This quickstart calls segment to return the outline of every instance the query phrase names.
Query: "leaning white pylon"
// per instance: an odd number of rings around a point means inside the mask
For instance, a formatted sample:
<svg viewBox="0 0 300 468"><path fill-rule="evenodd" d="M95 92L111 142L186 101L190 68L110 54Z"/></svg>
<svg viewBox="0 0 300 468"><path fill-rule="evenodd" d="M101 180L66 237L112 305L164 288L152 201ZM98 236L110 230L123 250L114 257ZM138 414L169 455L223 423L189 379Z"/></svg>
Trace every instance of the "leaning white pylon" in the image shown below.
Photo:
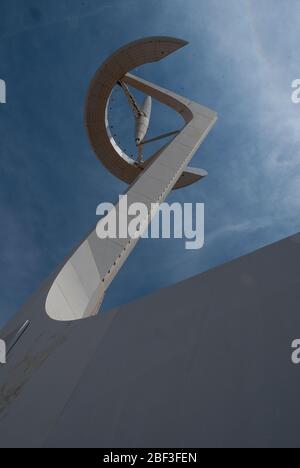
<svg viewBox="0 0 300 468"><path fill-rule="evenodd" d="M207 173L203 170L186 167L217 119L217 114L207 108L128 73L131 70L145 63L159 60L187 44L185 41L168 37L152 37L133 42L123 47L109 57L96 73L91 83L87 99L86 116L86 125L91 143L98 157L111 172L121 179L131 184L129 189L126 193L129 205L136 202L144 202L150 211L151 203L161 204L173 188L178 188L202 179ZM105 292L135 246L143 231L137 233L137 238L111 239L99 239L94 229L65 264L53 283L46 300L46 312L52 319L64 321L82 319L97 314ZM120 80L172 108L182 116L185 122L185 126L170 143L144 163L138 165L120 149L110 133L107 116L107 108L112 88ZM149 215L144 221L144 228L151 220Z"/></svg>

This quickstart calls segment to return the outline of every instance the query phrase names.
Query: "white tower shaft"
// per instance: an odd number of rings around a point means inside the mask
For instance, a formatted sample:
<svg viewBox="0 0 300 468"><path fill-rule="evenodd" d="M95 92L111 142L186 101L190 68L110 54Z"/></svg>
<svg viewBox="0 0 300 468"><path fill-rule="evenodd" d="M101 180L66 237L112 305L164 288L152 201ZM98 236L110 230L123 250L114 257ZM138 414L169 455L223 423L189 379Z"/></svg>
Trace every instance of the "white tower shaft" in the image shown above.
<svg viewBox="0 0 300 468"><path fill-rule="evenodd" d="M150 204L161 204L178 182L183 173L199 179L201 174L186 167L217 119L216 113L200 105L169 91L125 72L145 62L158 60L186 44L178 39L161 37L142 39L120 49L99 69L92 81L88 97L86 123L94 149L105 165L123 180L128 180L136 174L132 184L126 193L128 204L139 202L145 203L150 213ZM65 321L81 319L97 314L105 292L135 246L143 232L142 230L136 233L136 238L98 239L95 228L65 263L52 285L46 300L46 312L52 319ZM186 125L170 143L153 156L143 167L136 167L133 162L116 150L108 133L107 117L107 103L113 86L120 80L176 110L184 118ZM144 111L150 116L150 101L146 99ZM140 127L141 137L145 131L147 122L141 121ZM142 221L145 230L152 217L148 216ZM116 213L120 211L117 206Z"/></svg>

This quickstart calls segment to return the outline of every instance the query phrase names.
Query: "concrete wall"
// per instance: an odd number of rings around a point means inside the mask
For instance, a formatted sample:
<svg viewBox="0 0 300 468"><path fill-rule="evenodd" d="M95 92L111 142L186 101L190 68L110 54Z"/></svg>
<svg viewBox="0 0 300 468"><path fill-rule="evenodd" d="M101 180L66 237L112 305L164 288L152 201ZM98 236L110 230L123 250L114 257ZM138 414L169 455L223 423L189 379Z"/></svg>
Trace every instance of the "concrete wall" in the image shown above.
<svg viewBox="0 0 300 468"><path fill-rule="evenodd" d="M299 234L227 264L105 314L79 322L65 324L49 320L44 311L44 301L55 272L0 334L1 339L29 318L31 324L9 356L7 364L0 367L0 447L53 447L65 446L104 447L268 447L299 446L300 422L300 368L291 362L291 342L300 336L300 239Z"/></svg>

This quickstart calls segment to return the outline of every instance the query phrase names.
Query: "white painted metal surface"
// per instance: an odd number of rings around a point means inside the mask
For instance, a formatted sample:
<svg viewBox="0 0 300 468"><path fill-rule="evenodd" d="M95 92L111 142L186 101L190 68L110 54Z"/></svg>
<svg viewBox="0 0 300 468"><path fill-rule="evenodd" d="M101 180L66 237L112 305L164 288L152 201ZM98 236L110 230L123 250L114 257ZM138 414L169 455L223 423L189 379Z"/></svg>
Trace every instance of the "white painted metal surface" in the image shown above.
<svg viewBox="0 0 300 468"><path fill-rule="evenodd" d="M206 175L204 171L187 168L188 164L217 119L216 113L198 104L126 72L142 63L158 60L186 44L186 42L171 38L150 38L135 42L121 49L108 59L96 74L91 85L87 102L86 123L91 143L97 155L108 169L120 178L132 183L127 193L128 203L143 202L149 205L153 203L161 204L176 185L183 186ZM143 231L139 232L136 239L98 239L95 229L85 240L60 271L49 292L46 302L46 312L54 320L72 320L81 319L97 314L105 292L135 246ZM182 115L187 126L168 144L140 167L118 148L109 131L107 120L107 103L112 87L121 78L127 84L169 106ZM144 229L151 220L149 215L144 221ZM184 173L187 179L181 179Z"/></svg>

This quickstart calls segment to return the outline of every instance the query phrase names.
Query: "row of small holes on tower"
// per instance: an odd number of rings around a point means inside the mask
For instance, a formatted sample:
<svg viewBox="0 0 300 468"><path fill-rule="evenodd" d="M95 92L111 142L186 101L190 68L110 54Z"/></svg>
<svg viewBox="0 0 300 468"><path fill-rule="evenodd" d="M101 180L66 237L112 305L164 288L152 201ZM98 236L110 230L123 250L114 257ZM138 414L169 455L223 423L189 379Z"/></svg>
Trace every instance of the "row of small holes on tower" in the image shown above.
<svg viewBox="0 0 300 468"><path fill-rule="evenodd" d="M112 130L112 136L113 136L116 142L122 151L126 154L127 149L126 148L122 148L120 141L117 138L117 134L115 133L113 133L114 129L114 125L110 125L110 129ZM116 87L115 87L113 91L113 93L115 93L119 94L120 88ZM112 104L115 100L114 96L112 94L111 101ZM113 111L113 108L111 104L109 107L109 110L110 112ZM132 154L130 154L130 156L133 160L134 159L134 155Z"/></svg>
<svg viewBox="0 0 300 468"><path fill-rule="evenodd" d="M118 260L120 260L131 244L131 239L129 239L127 243L126 247L124 247L122 253L119 254L117 260L115 260L111 268L102 279L102 282L105 282L105 280L111 273L113 269L117 266ZM151 216L151 214L148 214L146 219L140 224L144 224L147 219L147 221L148 223ZM142 230L142 226L141 229L137 229L136 232L140 232Z"/></svg>

